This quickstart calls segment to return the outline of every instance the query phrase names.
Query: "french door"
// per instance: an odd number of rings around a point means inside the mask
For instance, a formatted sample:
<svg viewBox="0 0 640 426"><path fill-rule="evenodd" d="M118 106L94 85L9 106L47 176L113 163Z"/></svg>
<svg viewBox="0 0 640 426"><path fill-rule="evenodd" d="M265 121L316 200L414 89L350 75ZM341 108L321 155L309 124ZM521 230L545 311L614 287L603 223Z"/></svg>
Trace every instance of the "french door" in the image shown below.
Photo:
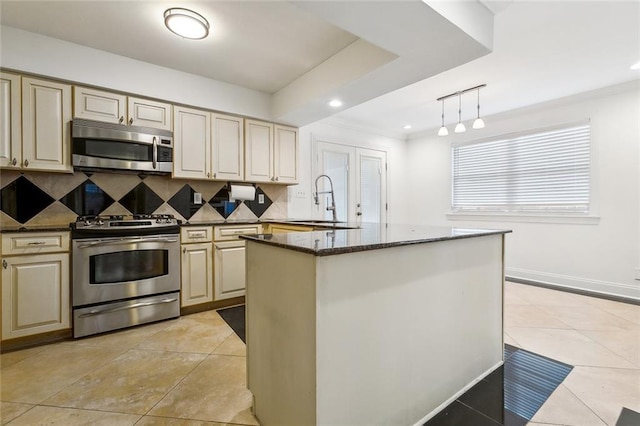
<svg viewBox="0 0 640 426"><path fill-rule="evenodd" d="M329 176L333 184L337 217L338 221L385 223L387 218L387 204L386 189L387 183L386 162L386 152L372 149L368 149L320 141L315 142L315 170L314 179L323 174ZM329 194L320 194L318 210L322 219L332 220L332 212L325 209L332 204ZM320 177L317 181L318 192L330 191L329 179ZM312 191L316 192L316 187L312 186Z"/></svg>

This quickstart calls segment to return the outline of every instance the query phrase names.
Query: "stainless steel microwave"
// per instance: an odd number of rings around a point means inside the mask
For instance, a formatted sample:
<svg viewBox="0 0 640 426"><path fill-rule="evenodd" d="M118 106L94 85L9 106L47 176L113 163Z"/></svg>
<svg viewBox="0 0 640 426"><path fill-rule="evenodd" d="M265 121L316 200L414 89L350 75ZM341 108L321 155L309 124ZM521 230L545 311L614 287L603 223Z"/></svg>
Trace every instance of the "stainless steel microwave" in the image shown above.
<svg viewBox="0 0 640 426"><path fill-rule="evenodd" d="M71 123L72 147L72 162L74 169L89 170L103 169L108 170L143 172L155 174L172 173L173 151L173 135L170 131L145 127L102 122L75 118Z"/></svg>

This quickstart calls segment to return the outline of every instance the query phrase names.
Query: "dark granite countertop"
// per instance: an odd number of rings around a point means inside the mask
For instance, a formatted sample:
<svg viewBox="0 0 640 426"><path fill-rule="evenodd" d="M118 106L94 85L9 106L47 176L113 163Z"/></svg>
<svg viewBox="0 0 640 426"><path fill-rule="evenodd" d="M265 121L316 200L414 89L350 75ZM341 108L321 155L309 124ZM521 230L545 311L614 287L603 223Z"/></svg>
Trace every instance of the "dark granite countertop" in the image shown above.
<svg viewBox="0 0 640 426"><path fill-rule="evenodd" d="M183 222L180 226L210 226L233 225L268 223L278 223L305 226L312 226L317 228L340 229L358 228L358 225L354 223L340 222L336 223L304 219L274 218L266 218L264 219L240 219L226 220L222 219L198 221L191 221ZM29 232L57 232L70 230L70 224L58 224L31 226L10 226L0 228L0 233Z"/></svg>
<svg viewBox="0 0 640 426"><path fill-rule="evenodd" d="M491 235L510 233L511 230L477 229L412 225L374 224L361 224L359 229L342 229L307 232L259 235L255 236L245 235L240 237L248 240L320 256L325 256L401 246Z"/></svg>
<svg viewBox="0 0 640 426"><path fill-rule="evenodd" d="M58 225L51 225L29 226L28 227L22 226L16 226L4 227L0 229L0 233L30 232L59 232L70 231L69 224L60 224Z"/></svg>

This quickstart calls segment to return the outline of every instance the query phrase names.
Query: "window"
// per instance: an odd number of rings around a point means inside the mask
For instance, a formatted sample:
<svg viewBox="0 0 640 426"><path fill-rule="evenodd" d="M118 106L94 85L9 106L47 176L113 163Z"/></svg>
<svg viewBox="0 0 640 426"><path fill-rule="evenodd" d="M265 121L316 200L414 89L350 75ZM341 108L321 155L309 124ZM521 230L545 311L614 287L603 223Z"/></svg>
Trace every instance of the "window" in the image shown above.
<svg viewBox="0 0 640 426"><path fill-rule="evenodd" d="M590 126L586 124L515 135L452 147L452 208L454 212L538 213L589 213L590 191Z"/></svg>

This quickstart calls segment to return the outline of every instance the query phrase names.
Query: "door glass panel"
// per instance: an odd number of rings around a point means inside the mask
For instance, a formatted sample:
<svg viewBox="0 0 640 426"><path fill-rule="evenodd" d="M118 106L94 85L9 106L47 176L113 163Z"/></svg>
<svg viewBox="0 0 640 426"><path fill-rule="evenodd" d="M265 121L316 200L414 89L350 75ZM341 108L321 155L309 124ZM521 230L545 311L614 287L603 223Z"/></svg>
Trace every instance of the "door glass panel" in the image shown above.
<svg viewBox="0 0 640 426"><path fill-rule="evenodd" d="M115 252L96 255L90 257L90 284L105 284L126 282L153 278L168 274L168 250L156 249L158 250L139 250Z"/></svg>
<svg viewBox="0 0 640 426"><path fill-rule="evenodd" d="M360 202L361 220L367 222L379 223L381 218L381 159L363 156L360 159L360 192L361 198Z"/></svg>
<svg viewBox="0 0 640 426"><path fill-rule="evenodd" d="M323 150L323 164L324 168L323 173L329 176L333 183L336 206L337 221L347 221L348 205L348 186L349 182L347 165L349 160L349 155L346 153ZM331 205L330 194L320 194L320 206L324 211L324 220L332 220L332 212L326 210L326 207ZM318 182L318 191L322 192L330 190L330 185L327 179L321 178Z"/></svg>

